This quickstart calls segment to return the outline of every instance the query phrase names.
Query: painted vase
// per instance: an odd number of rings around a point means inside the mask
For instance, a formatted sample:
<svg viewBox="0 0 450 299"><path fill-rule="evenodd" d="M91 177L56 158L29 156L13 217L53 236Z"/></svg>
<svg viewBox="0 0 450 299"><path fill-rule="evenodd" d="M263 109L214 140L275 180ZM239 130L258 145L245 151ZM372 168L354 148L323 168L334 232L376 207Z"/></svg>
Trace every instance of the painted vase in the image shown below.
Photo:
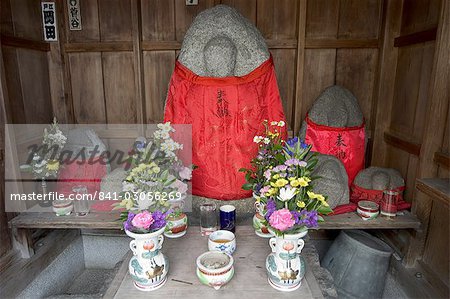
<svg viewBox="0 0 450 299"><path fill-rule="evenodd" d="M132 251L134 256L130 259L129 266L129 272L134 282L136 288L143 291L153 291L163 286L166 281L169 268L169 264L168 260L161 252L162 245L164 240L163 234L165 226L157 231L151 233L141 234L133 233L129 231L125 231L127 235L134 239L130 243L130 248Z"/></svg>
<svg viewBox="0 0 450 299"><path fill-rule="evenodd" d="M286 234L283 236L277 236L270 239L269 242L272 252L268 256L266 260L266 268L268 275L268 282L275 289L286 292L293 291L299 288L304 277L306 268L305 260L300 255L305 243L302 238L307 234L307 231L296 234Z"/></svg>
<svg viewBox="0 0 450 299"><path fill-rule="evenodd" d="M187 229L188 225L188 219L186 214L182 213L173 217L172 215L167 218L167 224L163 235L169 238L178 238L186 234Z"/></svg>
<svg viewBox="0 0 450 299"><path fill-rule="evenodd" d="M199 256L196 261L197 266L196 273L201 283L205 285L213 287L215 290L219 290L223 286L229 282L232 278L234 274L234 269L233 265L234 261L232 256L224 252L216 251L208 251Z"/></svg>
<svg viewBox="0 0 450 299"><path fill-rule="evenodd" d="M253 227L255 230L256 235L257 235L264 238L269 238L273 236L265 225L264 223L265 221L264 217L265 213L265 204L264 204L260 202L255 202L255 208L256 212L254 216L253 217Z"/></svg>

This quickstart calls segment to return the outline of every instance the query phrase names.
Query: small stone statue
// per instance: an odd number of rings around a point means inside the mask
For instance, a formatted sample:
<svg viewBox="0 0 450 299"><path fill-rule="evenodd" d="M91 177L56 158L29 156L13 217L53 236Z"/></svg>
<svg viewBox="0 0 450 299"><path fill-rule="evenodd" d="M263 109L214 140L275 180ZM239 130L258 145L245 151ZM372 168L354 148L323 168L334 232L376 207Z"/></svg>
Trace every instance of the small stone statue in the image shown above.
<svg viewBox="0 0 450 299"><path fill-rule="evenodd" d="M354 181L354 184L365 189L373 190L377 190L396 189L405 185L404 180L401 175L397 170L389 168L374 167L370 167L359 172Z"/></svg>
<svg viewBox="0 0 450 299"><path fill-rule="evenodd" d="M313 104L308 113L309 118L316 124L332 127L349 127L360 126L363 122L363 114L359 107L358 102L354 95L350 91L343 87L336 85L326 88ZM305 120L303 121L300 132L300 136L303 140L305 138L307 125Z"/></svg>
<svg viewBox="0 0 450 299"><path fill-rule="evenodd" d="M264 39L256 27L238 12L234 9L225 5L218 5L200 13L195 19L185 35L178 60L193 72L200 76L218 77L237 76L243 76L251 72L269 58L270 54Z"/></svg>
<svg viewBox="0 0 450 299"><path fill-rule="evenodd" d="M317 176L321 177L314 181L314 192L320 193L328 196L328 202L331 208L335 208L336 206L349 203L349 198L348 177L346 171L342 162L334 156L320 154L317 156L318 162L311 176Z"/></svg>

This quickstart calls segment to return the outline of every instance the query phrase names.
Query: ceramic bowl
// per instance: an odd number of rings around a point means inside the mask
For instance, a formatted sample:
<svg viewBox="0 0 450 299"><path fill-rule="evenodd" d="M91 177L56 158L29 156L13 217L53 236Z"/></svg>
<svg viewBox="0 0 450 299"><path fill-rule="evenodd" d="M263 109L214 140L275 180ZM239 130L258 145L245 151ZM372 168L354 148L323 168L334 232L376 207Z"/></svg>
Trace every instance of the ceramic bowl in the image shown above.
<svg viewBox="0 0 450 299"><path fill-rule="evenodd" d="M232 254L233 254L236 248L236 239L234 233L224 230L218 230L209 235L208 242L208 248L210 251L215 250L227 253L231 255Z"/></svg>
<svg viewBox="0 0 450 299"><path fill-rule="evenodd" d="M376 218L379 214L379 206L377 203L370 201L360 201L359 203L358 201L357 214L364 220L370 220Z"/></svg>
<svg viewBox="0 0 450 299"><path fill-rule="evenodd" d="M234 261L232 256L224 252L216 251L208 251L199 256L196 261L197 268L196 272L199 279L201 283L212 287L217 290L229 282L232 278L234 274L234 269L233 265Z"/></svg>
<svg viewBox="0 0 450 299"><path fill-rule="evenodd" d="M72 201L68 200L56 200L52 202L53 210L57 216L65 216L70 215L73 210L73 205Z"/></svg>

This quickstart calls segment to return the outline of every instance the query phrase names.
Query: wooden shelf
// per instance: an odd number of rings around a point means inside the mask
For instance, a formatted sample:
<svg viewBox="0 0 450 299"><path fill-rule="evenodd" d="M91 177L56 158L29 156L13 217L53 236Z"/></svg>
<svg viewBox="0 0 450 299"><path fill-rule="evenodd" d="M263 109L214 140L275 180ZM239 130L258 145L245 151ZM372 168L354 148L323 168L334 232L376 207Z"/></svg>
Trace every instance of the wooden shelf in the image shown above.
<svg viewBox="0 0 450 299"><path fill-rule="evenodd" d="M57 216L53 213L47 212L39 213L22 213L10 221L10 226L14 228L42 228L65 229L73 228L96 229L120 229L122 224L116 220L119 218L119 213L90 213L83 217L78 217L74 215L64 216ZM325 217L325 222L320 224L320 229L416 229L420 228L420 221L409 212L404 212L404 214L391 218L379 217L375 219L367 221L363 221L355 212Z"/></svg>
<svg viewBox="0 0 450 299"><path fill-rule="evenodd" d="M438 178L425 178L423 179L416 179L416 188L420 191L441 202L448 206L450 201L450 179Z"/></svg>

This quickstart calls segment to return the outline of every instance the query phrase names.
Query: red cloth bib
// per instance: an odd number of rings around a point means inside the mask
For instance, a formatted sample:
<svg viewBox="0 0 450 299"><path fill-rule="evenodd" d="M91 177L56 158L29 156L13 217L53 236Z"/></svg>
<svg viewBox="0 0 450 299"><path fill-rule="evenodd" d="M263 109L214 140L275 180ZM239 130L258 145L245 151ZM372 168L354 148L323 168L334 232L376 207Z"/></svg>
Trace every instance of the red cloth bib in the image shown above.
<svg viewBox="0 0 450 299"><path fill-rule="evenodd" d="M307 114L306 118L307 128L306 133L305 142L312 145L312 150L323 154L332 155L336 157L342 161L348 175L348 184L351 185L358 172L363 169L364 165L365 149L365 133L364 122L361 126L339 128L320 125L313 122Z"/></svg>
<svg viewBox="0 0 450 299"><path fill-rule="evenodd" d="M250 197L252 191L246 191L241 188L245 181L244 174L238 170L243 167L250 168L250 160L256 156L258 148L253 141L254 136L263 133L262 120L285 120L283 109L278 89L272 58L269 59L252 72L242 77L235 77L215 78L198 76L177 61L173 75L170 82L166 104L164 121L176 124L192 124L192 162L199 167L193 171L192 186L192 194L216 199L229 200ZM284 129L284 138L288 135Z"/></svg>

